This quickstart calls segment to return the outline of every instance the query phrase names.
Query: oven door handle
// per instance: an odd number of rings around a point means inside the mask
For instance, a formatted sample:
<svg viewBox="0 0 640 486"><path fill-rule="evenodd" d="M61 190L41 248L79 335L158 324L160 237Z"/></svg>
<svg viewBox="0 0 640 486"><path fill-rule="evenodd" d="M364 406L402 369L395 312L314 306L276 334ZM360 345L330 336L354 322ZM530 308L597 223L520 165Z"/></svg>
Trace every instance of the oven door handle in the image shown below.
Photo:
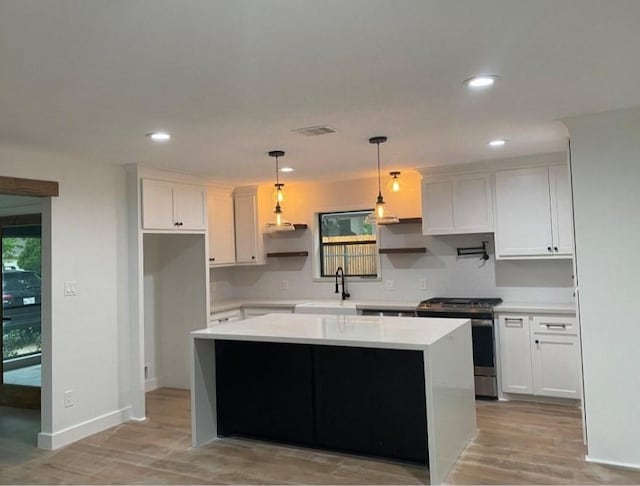
<svg viewBox="0 0 640 486"><path fill-rule="evenodd" d="M472 319L471 322L472 327L493 327L493 321L489 319Z"/></svg>

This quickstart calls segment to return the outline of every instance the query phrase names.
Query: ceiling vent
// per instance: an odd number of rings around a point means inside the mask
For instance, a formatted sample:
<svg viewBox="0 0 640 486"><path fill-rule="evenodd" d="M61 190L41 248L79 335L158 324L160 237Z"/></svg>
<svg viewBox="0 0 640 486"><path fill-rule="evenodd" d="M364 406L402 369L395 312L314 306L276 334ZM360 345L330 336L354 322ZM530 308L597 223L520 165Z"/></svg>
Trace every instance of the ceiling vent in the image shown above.
<svg viewBox="0 0 640 486"><path fill-rule="evenodd" d="M327 134L331 133L335 133L335 130L325 125L326 126L316 126L300 128L292 130L294 132L306 136L315 136Z"/></svg>

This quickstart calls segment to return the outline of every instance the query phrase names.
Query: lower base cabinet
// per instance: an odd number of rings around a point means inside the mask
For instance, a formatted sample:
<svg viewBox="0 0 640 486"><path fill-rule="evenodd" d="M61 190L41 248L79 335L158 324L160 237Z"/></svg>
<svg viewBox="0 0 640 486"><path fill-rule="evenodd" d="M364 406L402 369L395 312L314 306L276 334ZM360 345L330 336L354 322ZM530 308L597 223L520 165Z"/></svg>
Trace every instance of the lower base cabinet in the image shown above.
<svg viewBox="0 0 640 486"><path fill-rule="evenodd" d="M230 341L216 341L217 412L219 433L223 435L237 435L282 441L324 448L406 460L426 464L428 460L424 368L422 352L413 351L332 346Z"/></svg>
<svg viewBox="0 0 640 486"><path fill-rule="evenodd" d="M498 320L500 339L500 354L502 385L503 392L510 393L562 398L579 399L581 395L581 369L578 322L575 317L565 316L499 315Z"/></svg>

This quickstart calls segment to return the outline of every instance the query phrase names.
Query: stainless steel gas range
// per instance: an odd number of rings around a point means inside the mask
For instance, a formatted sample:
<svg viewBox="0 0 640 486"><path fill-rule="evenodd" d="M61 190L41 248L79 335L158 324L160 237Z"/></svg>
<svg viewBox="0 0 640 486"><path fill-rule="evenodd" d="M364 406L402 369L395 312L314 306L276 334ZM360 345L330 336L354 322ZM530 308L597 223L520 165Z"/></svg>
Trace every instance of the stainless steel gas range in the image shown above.
<svg viewBox="0 0 640 486"><path fill-rule="evenodd" d="M421 301L416 310L416 316L421 317L466 318L471 319L472 332L474 372L476 397L487 398L497 398L496 358L493 316L493 307L502 302L500 298L437 298Z"/></svg>

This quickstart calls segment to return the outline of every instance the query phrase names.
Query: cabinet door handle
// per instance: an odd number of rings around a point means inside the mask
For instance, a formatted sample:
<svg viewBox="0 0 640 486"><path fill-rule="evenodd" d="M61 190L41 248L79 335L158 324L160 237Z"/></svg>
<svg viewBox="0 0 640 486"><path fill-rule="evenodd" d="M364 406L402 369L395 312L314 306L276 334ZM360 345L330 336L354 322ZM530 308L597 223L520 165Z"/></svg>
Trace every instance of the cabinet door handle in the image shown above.
<svg viewBox="0 0 640 486"><path fill-rule="evenodd" d="M522 327L523 325L523 319L521 318L506 318L505 321L505 325L508 327Z"/></svg>
<svg viewBox="0 0 640 486"><path fill-rule="evenodd" d="M554 251L558 252L559 251L557 246L554 246Z"/></svg>
<svg viewBox="0 0 640 486"><path fill-rule="evenodd" d="M208 260L212 261L215 261L215 257L211 258Z"/></svg>
<svg viewBox="0 0 640 486"><path fill-rule="evenodd" d="M254 260L255 260L255 256L252 256L251 259Z"/></svg>
<svg viewBox="0 0 640 486"><path fill-rule="evenodd" d="M220 323L224 322L228 322L229 321L229 317L224 317L226 318L221 318L217 321Z"/></svg>
<svg viewBox="0 0 640 486"><path fill-rule="evenodd" d="M567 325L568 324L558 324L546 323L548 324L544 324L548 329L557 328L566 329Z"/></svg>
<svg viewBox="0 0 640 486"><path fill-rule="evenodd" d="M552 250L551 246L548 246L547 248L548 252L551 252Z"/></svg>

